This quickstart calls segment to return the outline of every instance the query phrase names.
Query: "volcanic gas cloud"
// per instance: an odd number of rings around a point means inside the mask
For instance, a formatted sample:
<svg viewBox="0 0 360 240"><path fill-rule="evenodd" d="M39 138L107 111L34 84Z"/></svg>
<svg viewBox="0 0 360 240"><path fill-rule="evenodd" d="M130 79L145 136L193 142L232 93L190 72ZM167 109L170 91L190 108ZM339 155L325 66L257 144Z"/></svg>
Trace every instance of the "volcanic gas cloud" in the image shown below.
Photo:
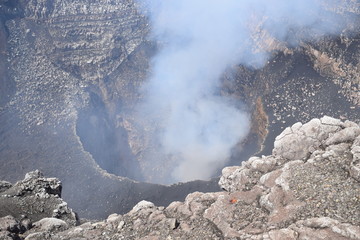
<svg viewBox="0 0 360 240"><path fill-rule="evenodd" d="M160 153L175 157L176 165L172 171L172 181L186 181L196 179L207 179L212 176L216 170L225 165L231 154L231 149L248 134L250 124L248 115L235 100L220 94L220 78L226 68L236 64L241 64L254 68L262 67L268 59L271 53L266 47L270 38L294 48L299 42L316 38L329 34L337 34L345 22L327 10L334 3L339 10L339 4L346 4L346 1L296 0L160 0L139 2L141 10L149 17L152 30L150 39L158 43L160 49L152 61L152 74L143 88L145 96L144 101L139 105L138 110L144 118L157 123L160 127L154 137L161 147Z"/></svg>

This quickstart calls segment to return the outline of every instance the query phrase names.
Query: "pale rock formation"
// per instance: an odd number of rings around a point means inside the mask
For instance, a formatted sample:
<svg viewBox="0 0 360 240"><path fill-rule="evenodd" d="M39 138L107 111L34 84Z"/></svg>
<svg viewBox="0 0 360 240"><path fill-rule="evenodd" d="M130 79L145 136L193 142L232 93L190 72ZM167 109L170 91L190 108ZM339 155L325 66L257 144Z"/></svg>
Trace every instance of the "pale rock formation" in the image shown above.
<svg viewBox="0 0 360 240"><path fill-rule="evenodd" d="M188 195L184 202L174 202L166 207L158 207L148 201L140 201L128 214L110 214L106 220L98 222L85 222L79 226L67 228L67 224L61 220L46 218L35 223L33 228L20 234L21 222L9 216L0 219L0 236L4 239L24 238L28 240L49 239L57 240L84 239L230 239L304 240L309 239L360 239L360 204L359 159L360 127L356 123L327 117L323 117L304 124L297 123L286 129L276 140L273 154L269 156L253 157L236 167L226 167L218 184L226 191L209 193L194 192Z"/></svg>

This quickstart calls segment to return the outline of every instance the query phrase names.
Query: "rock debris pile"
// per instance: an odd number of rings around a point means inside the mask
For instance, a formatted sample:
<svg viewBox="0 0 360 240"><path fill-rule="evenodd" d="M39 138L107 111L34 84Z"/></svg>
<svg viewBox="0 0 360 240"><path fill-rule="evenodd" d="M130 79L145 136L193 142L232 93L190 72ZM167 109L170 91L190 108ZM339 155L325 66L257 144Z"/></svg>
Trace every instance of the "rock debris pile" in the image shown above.
<svg viewBox="0 0 360 240"><path fill-rule="evenodd" d="M32 172L26 175L25 179L13 185L7 182L0 182L0 239L24 239L28 240L49 239L181 239L314 239L360 239L360 125L350 121L343 121L325 116L320 119L314 119L305 124L297 123L287 128L276 138L272 156L252 157L240 166L227 167L223 169L219 185L226 191L209 193L194 192L188 195L184 202L174 202L166 207L159 207L145 200L138 203L131 211L124 215L112 214L102 221L81 220L81 226L74 212L61 199L61 183L56 179L43 177L39 171Z"/></svg>

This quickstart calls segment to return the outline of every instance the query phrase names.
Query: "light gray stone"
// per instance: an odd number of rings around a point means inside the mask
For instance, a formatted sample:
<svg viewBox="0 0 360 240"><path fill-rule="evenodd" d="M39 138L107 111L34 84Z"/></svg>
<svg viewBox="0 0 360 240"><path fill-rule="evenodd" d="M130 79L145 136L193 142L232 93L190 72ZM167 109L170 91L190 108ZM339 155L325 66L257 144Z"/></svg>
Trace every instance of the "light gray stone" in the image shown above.
<svg viewBox="0 0 360 240"><path fill-rule="evenodd" d="M21 228L18 221L13 217L9 215L10 216L7 216L0 218L0 231L7 231L11 232L18 233L20 232Z"/></svg>
<svg viewBox="0 0 360 240"><path fill-rule="evenodd" d="M333 134L333 135L326 140L325 144L328 145L336 144L346 142L353 141L356 137L360 135L360 130L359 126L355 127L349 127L342 130Z"/></svg>
<svg viewBox="0 0 360 240"><path fill-rule="evenodd" d="M39 231L44 231L53 232L66 230L69 226L66 222L60 219L54 218L44 218L39 221L36 222L32 225Z"/></svg>
<svg viewBox="0 0 360 240"><path fill-rule="evenodd" d="M132 214L136 213L145 209L155 209L155 205L151 202L143 200L141 201L133 207L133 208L130 212L130 214Z"/></svg>

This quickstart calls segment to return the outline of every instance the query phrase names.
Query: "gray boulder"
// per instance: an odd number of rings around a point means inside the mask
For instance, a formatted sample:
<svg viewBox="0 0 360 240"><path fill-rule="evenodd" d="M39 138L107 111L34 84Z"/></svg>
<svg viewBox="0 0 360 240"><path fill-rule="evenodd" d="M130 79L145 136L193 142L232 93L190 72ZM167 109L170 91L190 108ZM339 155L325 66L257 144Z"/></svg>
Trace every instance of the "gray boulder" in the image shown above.
<svg viewBox="0 0 360 240"><path fill-rule="evenodd" d="M66 222L60 219L54 218L44 218L38 221L33 224L35 230L40 231L49 231L53 232L66 230L69 226Z"/></svg>
<svg viewBox="0 0 360 240"><path fill-rule="evenodd" d="M11 214L16 220L26 222L26 221L35 222L47 217L55 217L63 220L70 225L76 225L78 220L76 215L61 198L61 194L62 186L60 181L55 178L45 178L40 171L37 170L26 174L24 180L18 182L0 193L0 218Z"/></svg>
<svg viewBox="0 0 360 240"><path fill-rule="evenodd" d="M6 231L14 233L19 233L21 231L21 227L19 223L14 217L10 216L6 216L1 218L0 219L0 231Z"/></svg>

